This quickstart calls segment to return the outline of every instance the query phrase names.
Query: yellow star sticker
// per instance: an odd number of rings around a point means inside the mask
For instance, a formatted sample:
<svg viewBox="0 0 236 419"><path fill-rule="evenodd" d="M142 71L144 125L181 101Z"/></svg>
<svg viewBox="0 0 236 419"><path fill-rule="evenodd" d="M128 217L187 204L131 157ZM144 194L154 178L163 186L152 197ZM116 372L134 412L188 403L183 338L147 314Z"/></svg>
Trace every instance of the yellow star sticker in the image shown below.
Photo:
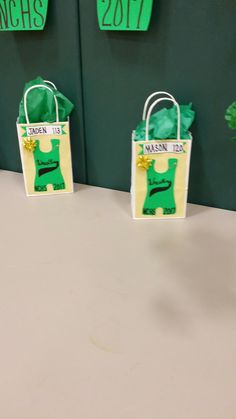
<svg viewBox="0 0 236 419"><path fill-rule="evenodd" d="M30 138L26 138L28 139L24 139L23 144L23 146L27 151L32 152L35 150L36 146L36 141Z"/></svg>
<svg viewBox="0 0 236 419"><path fill-rule="evenodd" d="M138 157L137 162L137 167L142 168L146 170L148 170L150 167L152 163L152 162L153 161L146 156L142 155Z"/></svg>

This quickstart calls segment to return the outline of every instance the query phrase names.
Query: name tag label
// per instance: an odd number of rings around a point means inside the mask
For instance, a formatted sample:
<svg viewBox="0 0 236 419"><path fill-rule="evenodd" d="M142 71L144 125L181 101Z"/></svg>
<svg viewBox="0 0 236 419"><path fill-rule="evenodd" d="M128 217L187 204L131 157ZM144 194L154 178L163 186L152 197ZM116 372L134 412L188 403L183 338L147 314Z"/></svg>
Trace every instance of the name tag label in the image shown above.
<svg viewBox="0 0 236 419"><path fill-rule="evenodd" d="M47 135L60 135L64 134L63 129L62 131L62 126L58 125L59 126L53 125L49 125L47 126L42 126L26 127L26 134L25 136L29 137Z"/></svg>
<svg viewBox="0 0 236 419"><path fill-rule="evenodd" d="M179 154L184 152L184 146L182 142L178 141L179 142L161 142L151 143L144 144L142 145L143 149L143 154L147 155L150 154L169 153L175 153Z"/></svg>

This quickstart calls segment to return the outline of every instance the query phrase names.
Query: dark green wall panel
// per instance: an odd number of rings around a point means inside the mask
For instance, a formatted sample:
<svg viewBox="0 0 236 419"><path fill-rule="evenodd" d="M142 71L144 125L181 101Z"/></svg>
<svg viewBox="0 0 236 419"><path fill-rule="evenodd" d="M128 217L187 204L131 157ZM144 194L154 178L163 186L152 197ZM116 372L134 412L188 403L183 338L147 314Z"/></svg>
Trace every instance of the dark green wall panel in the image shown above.
<svg viewBox="0 0 236 419"><path fill-rule="evenodd" d="M47 24L43 32L0 33L1 68L0 87L1 132L0 143L0 168L21 171L21 167L16 134L15 121L24 83L38 75L52 79L65 94L75 103L76 109L71 118L71 133L73 157L74 179L90 184L124 190L130 189L131 132L141 117L143 103L148 94L155 90L169 90L181 102L192 101L197 112L197 119L193 128L194 138L190 182L189 201L223 208L236 209L236 145L228 140L232 135L224 121L225 108L236 98L236 0L201 0L194 2L183 0L155 0L151 24L149 32L108 32L99 30L96 13L96 1L78 0L50 0Z"/></svg>
<svg viewBox="0 0 236 419"><path fill-rule="evenodd" d="M78 21L78 5L76 0L72 0L68 3L63 0L50 0L46 26L43 32L0 32L0 50L1 54L0 69L0 103L1 119L0 156L0 168L17 171L21 171L21 167L15 123L18 112L18 107L25 82L39 75L53 81L57 86L77 106L71 117L71 132L73 159L74 175L75 180L86 181L86 173L84 147L82 102L79 28Z"/></svg>
<svg viewBox="0 0 236 419"><path fill-rule="evenodd" d="M88 177L89 184L124 190L130 189L130 139L131 131L141 117L143 103L148 94L156 90L168 90L181 102L192 101L197 112L197 120L193 128L194 139L190 182L189 201L223 208L236 209L236 145L229 141L231 134L224 121L224 112L228 104L236 98L236 0L201 0L197 2L182 0L155 0L151 27L147 33L111 32L98 31L95 2L80 1L84 104Z"/></svg>

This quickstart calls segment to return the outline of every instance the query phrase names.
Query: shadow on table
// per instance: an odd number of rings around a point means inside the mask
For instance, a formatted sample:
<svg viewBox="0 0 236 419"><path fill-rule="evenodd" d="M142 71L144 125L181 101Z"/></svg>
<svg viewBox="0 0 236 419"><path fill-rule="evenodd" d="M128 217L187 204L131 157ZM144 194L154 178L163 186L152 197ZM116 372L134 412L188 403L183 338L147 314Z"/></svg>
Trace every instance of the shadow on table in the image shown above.
<svg viewBox="0 0 236 419"><path fill-rule="evenodd" d="M113 192L112 196L113 202L117 204L117 205L122 211L122 212L130 217L132 216L131 211L131 194L126 192L122 192L112 191ZM206 206L192 204L188 204L187 209L187 217L193 217L201 214L211 210L211 208Z"/></svg>
<svg viewBox="0 0 236 419"><path fill-rule="evenodd" d="M114 203L122 212L122 213L126 215L130 218L132 218L131 209L131 194L126 192L115 191L111 191L112 193L112 199Z"/></svg>
<svg viewBox="0 0 236 419"><path fill-rule="evenodd" d="M156 271L167 272L166 278L162 278L162 284L161 291L153 298L150 309L158 324L170 328L175 331L181 331L189 329L198 314L208 318L212 318L215 320L225 314L236 315L236 285L235 240L233 234L228 238L223 229L219 230L215 225L215 231L204 226L202 228L197 225L194 230L185 229L173 231L173 234L165 238L164 236L157 238L156 242L151 244L151 256L159 261L159 265Z"/></svg>
<svg viewBox="0 0 236 419"><path fill-rule="evenodd" d="M89 189L90 187L90 186L86 184L82 184L74 183L74 193L78 193L78 192L80 193L84 191Z"/></svg>
<svg viewBox="0 0 236 419"><path fill-rule="evenodd" d="M187 217L191 217L196 216L211 210L211 208L206 206L192 204L188 204L187 209Z"/></svg>

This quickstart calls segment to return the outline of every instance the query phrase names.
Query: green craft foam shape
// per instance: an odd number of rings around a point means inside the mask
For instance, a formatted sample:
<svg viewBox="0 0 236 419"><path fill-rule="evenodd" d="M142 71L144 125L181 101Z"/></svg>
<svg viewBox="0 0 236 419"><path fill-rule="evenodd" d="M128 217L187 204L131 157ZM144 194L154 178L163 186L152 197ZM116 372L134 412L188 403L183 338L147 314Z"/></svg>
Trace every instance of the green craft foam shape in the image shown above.
<svg viewBox="0 0 236 419"><path fill-rule="evenodd" d="M52 185L54 190L61 190L65 189L65 184L64 179L61 172L60 163L59 146L60 148L60 140L52 139L51 141L52 147L51 151L45 153L40 150L40 141L36 139L36 147L34 151L34 158L36 171L35 180L35 187L34 185L35 192L47 192L47 185Z"/></svg>
<svg viewBox="0 0 236 419"><path fill-rule="evenodd" d="M147 31L149 26L150 21L152 12L153 0L97 0L97 10L98 14L99 26L101 30L138 31Z"/></svg>
<svg viewBox="0 0 236 419"><path fill-rule="evenodd" d="M168 170L163 173L159 173L155 171L155 165L156 161L152 159L152 163L150 167L147 172L147 191L146 198L144 203L143 212L144 215L156 215L156 209L161 208L163 209L163 215L171 215L176 213L176 206L174 194L174 190L175 176L178 160L174 158L168 160Z"/></svg>
<svg viewBox="0 0 236 419"><path fill-rule="evenodd" d="M0 31L15 31L38 30L43 30L45 25L47 14L48 4L48 0L0 0Z"/></svg>

